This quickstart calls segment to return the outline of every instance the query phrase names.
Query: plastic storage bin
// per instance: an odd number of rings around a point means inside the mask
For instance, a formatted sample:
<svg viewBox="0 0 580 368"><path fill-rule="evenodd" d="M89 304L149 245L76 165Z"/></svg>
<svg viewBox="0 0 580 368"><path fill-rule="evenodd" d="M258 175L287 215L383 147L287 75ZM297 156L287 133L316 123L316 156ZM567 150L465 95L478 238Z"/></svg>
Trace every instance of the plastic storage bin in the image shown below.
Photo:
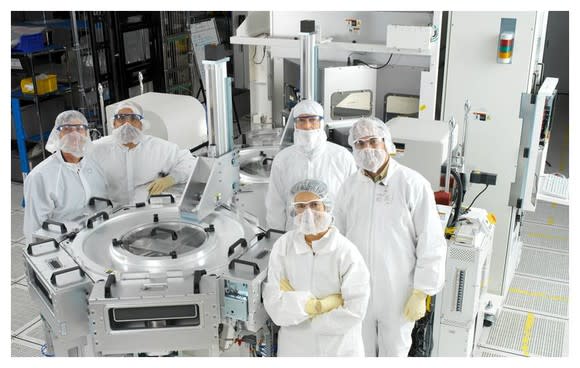
<svg viewBox="0 0 580 368"><path fill-rule="evenodd" d="M42 95L56 91L58 88L57 83L57 79L55 74L48 74L45 79L43 76L36 76L37 94ZM21 80L21 87L22 93L27 94L34 94L34 88L32 78L26 78Z"/></svg>
<svg viewBox="0 0 580 368"><path fill-rule="evenodd" d="M41 31L41 33L30 34L21 36L19 44L17 45L15 49L22 52L33 52L41 50L45 47L44 42L44 35Z"/></svg>

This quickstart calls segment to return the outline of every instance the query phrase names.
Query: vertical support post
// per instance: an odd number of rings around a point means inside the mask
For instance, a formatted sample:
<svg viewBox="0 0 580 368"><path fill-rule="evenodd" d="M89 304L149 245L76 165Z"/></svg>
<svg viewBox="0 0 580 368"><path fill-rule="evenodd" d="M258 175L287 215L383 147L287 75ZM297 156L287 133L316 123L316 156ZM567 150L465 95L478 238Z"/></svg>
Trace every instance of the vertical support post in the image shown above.
<svg viewBox="0 0 580 368"><path fill-rule="evenodd" d="M230 59L227 57L217 61L203 60L202 63L205 71L206 103L206 118L208 126L208 157L219 157L233 149L233 130L232 111L231 78L227 78L227 63Z"/></svg>
<svg viewBox="0 0 580 368"><path fill-rule="evenodd" d="M107 124L106 113L104 103L104 89L101 83L98 83L99 104L102 123L103 133L104 136L108 135L108 129Z"/></svg>
<svg viewBox="0 0 580 368"><path fill-rule="evenodd" d="M302 20L300 26L301 36L300 53L301 51L300 72L301 76L300 81L300 85L301 99L317 100L316 91L317 75L317 60L315 35L315 22L312 20Z"/></svg>

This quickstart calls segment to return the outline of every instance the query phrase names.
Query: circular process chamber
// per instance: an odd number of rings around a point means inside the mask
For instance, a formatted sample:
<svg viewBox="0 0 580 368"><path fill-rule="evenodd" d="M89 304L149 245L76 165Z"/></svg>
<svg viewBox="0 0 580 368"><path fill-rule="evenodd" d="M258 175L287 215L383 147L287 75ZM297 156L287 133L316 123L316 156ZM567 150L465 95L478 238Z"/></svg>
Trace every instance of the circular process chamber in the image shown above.
<svg viewBox="0 0 580 368"><path fill-rule="evenodd" d="M113 270L116 274L147 272L152 273L179 270L189 273L197 269L205 269L209 274L227 268L229 247L239 239L248 236L252 237L256 230L241 221L230 211L219 209L204 219L203 224L181 219L178 206L170 207L130 209L122 210L103 223L97 225L92 229L86 229L80 232L71 243L66 246L74 258L93 279L105 278Z"/></svg>

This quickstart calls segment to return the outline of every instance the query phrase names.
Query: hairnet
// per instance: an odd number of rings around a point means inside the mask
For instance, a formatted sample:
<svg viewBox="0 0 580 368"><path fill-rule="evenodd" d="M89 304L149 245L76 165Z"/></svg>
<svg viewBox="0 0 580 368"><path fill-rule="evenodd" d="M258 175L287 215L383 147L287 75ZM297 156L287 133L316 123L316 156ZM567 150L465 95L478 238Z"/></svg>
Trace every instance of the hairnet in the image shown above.
<svg viewBox="0 0 580 368"><path fill-rule="evenodd" d="M143 117L141 121L142 125L142 131L150 128L149 121L145 118L143 109L141 105L136 102L127 100L119 103L115 106L114 114L110 118L108 122L109 130L109 135L114 128L114 115L118 114L122 109L130 109L135 114L141 115Z"/></svg>
<svg viewBox="0 0 580 368"><path fill-rule="evenodd" d="M303 192L309 192L317 195L324 203L326 212L331 212L333 205L332 200L328 196L328 188L327 184L322 181L313 179L306 179L296 183L291 187L290 192L290 198L289 203L294 202L294 198L298 193Z"/></svg>
<svg viewBox="0 0 580 368"><path fill-rule="evenodd" d="M349 131L348 142L351 147L354 147L354 142L359 139L365 137L380 137L384 139L386 149L389 154L393 154L396 152L389 129L383 121L374 117L365 117L357 120L351 127Z"/></svg>
<svg viewBox="0 0 580 368"><path fill-rule="evenodd" d="M320 128L323 129L324 127L324 121L323 117L324 113L323 107L317 102L313 100L303 100L296 104L289 115L291 120L292 126L294 126L295 118L301 115L313 115L320 116Z"/></svg>
<svg viewBox="0 0 580 368"><path fill-rule="evenodd" d="M143 109L140 104L137 103L132 101L122 101L116 106L114 114L118 114L122 109L131 109L133 113L143 116Z"/></svg>
<svg viewBox="0 0 580 368"><path fill-rule="evenodd" d="M47 140L45 147L46 150L52 153L56 152L58 150L60 137L60 133L57 129L62 125L73 124L78 121L81 124L88 125L88 122L86 118L81 112L74 110L67 110L62 112L57 116L55 120L55 124ZM87 135L90 139L90 136L87 129Z"/></svg>

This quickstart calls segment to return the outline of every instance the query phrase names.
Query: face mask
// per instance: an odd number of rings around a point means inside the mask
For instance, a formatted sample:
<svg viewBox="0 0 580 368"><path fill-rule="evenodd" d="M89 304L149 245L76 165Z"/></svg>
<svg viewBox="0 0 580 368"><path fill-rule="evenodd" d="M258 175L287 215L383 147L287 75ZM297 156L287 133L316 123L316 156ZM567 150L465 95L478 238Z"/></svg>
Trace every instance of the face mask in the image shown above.
<svg viewBox="0 0 580 368"><path fill-rule="evenodd" d="M362 168L370 172L375 173L384 163L387 157L387 152L383 149L365 148L361 150L355 149L353 152L355 161L358 167Z"/></svg>
<svg viewBox="0 0 580 368"><path fill-rule="evenodd" d="M86 153L87 147L91 140L85 135L83 135L77 132L72 132L67 134L59 139L59 148L62 152L69 153L78 158L83 157Z"/></svg>
<svg viewBox="0 0 580 368"><path fill-rule="evenodd" d="M116 141L121 144L125 144L132 143L137 144L141 141L143 134L141 130L135 127L128 123L126 123L121 126L113 130L113 135Z"/></svg>
<svg viewBox="0 0 580 368"><path fill-rule="evenodd" d="M312 211L309 207L301 213L296 215L294 219L294 223L298 231L306 235L313 234L317 234L326 230L327 230L332 222L332 216L328 213L324 211Z"/></svg>
<svg viewBox="0 0 580 368"><path fill-rule="evenodd" d="M327 138L325 133L322 129L308 130L295 129L294 134L294 143L300 147L304 152L309 153L313 151L317 147L321 145Z"/></svg>

